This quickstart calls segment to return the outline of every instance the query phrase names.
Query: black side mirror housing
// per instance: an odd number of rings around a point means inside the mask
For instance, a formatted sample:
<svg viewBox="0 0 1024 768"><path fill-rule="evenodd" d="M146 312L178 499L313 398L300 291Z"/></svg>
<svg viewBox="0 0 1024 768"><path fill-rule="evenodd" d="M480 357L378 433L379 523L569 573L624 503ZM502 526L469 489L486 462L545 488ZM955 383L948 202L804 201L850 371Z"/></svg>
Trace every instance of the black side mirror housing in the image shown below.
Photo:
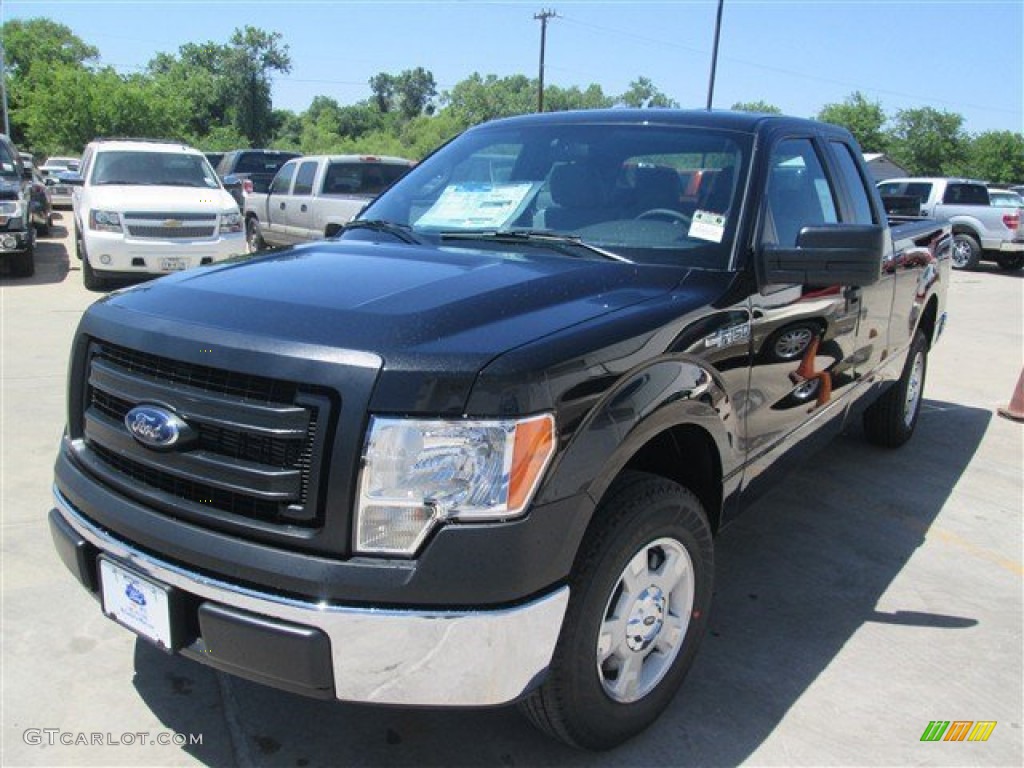
<svg viewBox="0 0 1024 768"><path fill-rule="evenodd" d="M796 247L765 245L760 250L758 262L760 281L764 284L833 285L869 286L880 279L886 229L877 225L834 224L802 228L798 236Z"/></svg>

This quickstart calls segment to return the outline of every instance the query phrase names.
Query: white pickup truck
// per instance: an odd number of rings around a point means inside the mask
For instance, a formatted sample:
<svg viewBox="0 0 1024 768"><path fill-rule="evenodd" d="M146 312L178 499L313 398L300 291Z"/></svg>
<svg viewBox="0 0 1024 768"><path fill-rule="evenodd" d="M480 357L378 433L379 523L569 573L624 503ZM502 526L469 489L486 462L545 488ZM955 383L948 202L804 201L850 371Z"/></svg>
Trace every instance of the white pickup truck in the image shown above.
<svg viewBox="0 0 1024 768"><path fill-rule="evenodd" d="M333 236L367 204L415 165L414 161L396 157L356 155L326 155L296 158L283 165L274 178L267 193L252 193L245 199L245 222L248 247L253 253L268 246L284 246Z"/></svg>
<svg viewBox="0 0 1024 768"><path fill-rule="evenodd" d="M1024 210L991 205L988 189L983 182L953 178L922 177L889 179L876 185L890 214L903 212L918 216L950 221L954 237L952 264L955 269L975 269L981 260L995 260L1003 270L1014 271L1024 267L1024 229L1020 226ZM907 202L912 203L913 210L905 210Z"/></svg>

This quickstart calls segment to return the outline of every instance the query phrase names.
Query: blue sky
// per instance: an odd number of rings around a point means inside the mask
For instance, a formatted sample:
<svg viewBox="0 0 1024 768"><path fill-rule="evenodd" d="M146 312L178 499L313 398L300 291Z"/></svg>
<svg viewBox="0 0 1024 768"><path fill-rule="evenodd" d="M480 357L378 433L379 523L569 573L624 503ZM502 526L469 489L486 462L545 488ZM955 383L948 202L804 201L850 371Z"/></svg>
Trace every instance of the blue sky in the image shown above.
<svg viewBox="0 0 1024 768"><path fill-rule="evenodd" d="M294 0L190 1L2 0L3 19L45 16L65 24L100 50L102 61L125 73L141 69L157 51L175 52L185 42L226 42L235 28L246 24L281 33L292 54L292 73L274 78L274 106L302 111L318 93L348 104L369 97L368 79L374 74L422 66L431 71L443 91L472 73L537 75L540 25L533 14L550 7L561 17L549 22L546 81L564 86L597 83L610 95L622 93L636 76L646 76L684 107L705 106L717 0L646 2L419 2L342 2ZM723 109L738 101L764 100L798 116L813 116L824 104L838 102L857 89L880 103L890 116L900 109L929 106L962 114L967 132L1024 129L1024 0L898 2L893 0L726 0L714 106Z"/></svg>

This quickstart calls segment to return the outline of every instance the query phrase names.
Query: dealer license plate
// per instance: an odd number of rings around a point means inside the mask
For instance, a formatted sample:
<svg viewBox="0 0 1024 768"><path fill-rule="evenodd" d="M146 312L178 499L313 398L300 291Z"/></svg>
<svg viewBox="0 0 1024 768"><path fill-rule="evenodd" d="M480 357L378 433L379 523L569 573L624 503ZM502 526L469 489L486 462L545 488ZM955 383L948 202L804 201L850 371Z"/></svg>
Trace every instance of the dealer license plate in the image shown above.
<svg viewBox="0 0 1024 768"><path fill-rule="evenodd" d="M104 612L111 618L165 648L170 650L172 641L169 601L169 589L113 562L103 557L99 559Z"/></svg>
<svg viewBox="0 0 1024 768"><path fill-rule="evenodd" d="M186 259L174 257L168 257L159 259L159 267L161 271L178 271L186 269L188 265Z"/></svg>

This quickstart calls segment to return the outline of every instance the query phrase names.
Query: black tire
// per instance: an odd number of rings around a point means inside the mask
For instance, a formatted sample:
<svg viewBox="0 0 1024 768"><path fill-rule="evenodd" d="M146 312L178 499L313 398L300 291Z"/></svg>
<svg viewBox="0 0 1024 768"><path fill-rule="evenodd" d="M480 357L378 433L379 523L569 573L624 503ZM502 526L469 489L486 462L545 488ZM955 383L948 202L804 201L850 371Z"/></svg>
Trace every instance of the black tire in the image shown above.
<svg viewBox="0 0 1024 768"><path fill-rule="evenodd" d="M36 225L36 229L37 235L41 237L50 237L52 230L51 220L49 215L47 215L43 224Z"/></svg>
<svg viewBox="0 0 1024 768"><path fill-rule="evenodd" d="M245 219L247 249L251 253L256 253L266 248L266 243L262 237L259 222L255 216L250 216Z"/></svg>
<svg viewBox="0 0 1024 768"><path fill-rule="evenodd" d="M10 255L8 258L10 266L10 272L13 277L29 277L33 276L35 272L34 251L34 243L26 251L19 253Z"/></svg>
<svg viewBox="0 0 1024 768"><path fill-rule="evenodd" d="M83 283L85 288L90 291L105 291L108 285L108 281L100 276L92 267L86 255L82 253L82 267Z"/></svg>
<svg viewBox="0 0 1024 768"><path fill-rule="evenodd" d="M1008 255L1000 255L996 257L997 264L1001 270L1008 271L1016 271L1024 267L1024 254L1018 254Z"/></svg>
<svg viewBox="0 0 1024 768"><path fill-rule="evenodd" d="M958 233L954 235L952 250L952 268L959 270L975 270L980 262L982 252L980 244L974 236L964 233Z"/></svg>
<svg viewBox="0 0 1024 768"><path fill-rule="evenodd" d="M572 746L597 750L612 748L641 732L667 708L689 669L706 629L713 585L713 549L711 531L701 503L692 492L663 477L632 471L623 473L607 492L583 541L570 577L570 601L546 681L519 704L521 712L540 730ZM634 577L633 596L625 589L627 564L640 562L643 573ZM619 676L632 662L640 671L636 691L631 691L628 678ZM679 571L690 576L675 582L670 563L680 563ZM661 579L673 586L666 593L656 585ZM609 631L610 622L617 622L619 631Z"/></svg>
<svg viewBox="0 0 1024 768"><path fill-rule="evenodd" d="M863 421L865 434L869 442L883 447L896 448L907 442L912 435L919 417L927 370L928 343L924 335L919 329L915 334L900 379L864 412Z"/></svg>

